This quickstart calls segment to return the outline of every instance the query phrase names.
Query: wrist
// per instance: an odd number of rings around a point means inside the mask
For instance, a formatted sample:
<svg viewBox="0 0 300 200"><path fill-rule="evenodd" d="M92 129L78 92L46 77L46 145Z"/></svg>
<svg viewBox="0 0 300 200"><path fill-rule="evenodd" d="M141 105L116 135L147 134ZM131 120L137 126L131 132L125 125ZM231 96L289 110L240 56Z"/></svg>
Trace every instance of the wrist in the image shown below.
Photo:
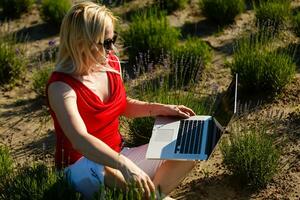
<svg viewBox="0 0 300 200"><path fill-rule="evenodd" d="M117 169L122 172L126 167L126 157L121 154L119 154L118 157L118 162Z"/></svg>
<svg viewBox="0 0 300 200"><path fill-rule="evenodd" d="M161 115L163 108L164 104L156 103L149 103L149 116L153 116L154 117L160 115Z"/></svg>

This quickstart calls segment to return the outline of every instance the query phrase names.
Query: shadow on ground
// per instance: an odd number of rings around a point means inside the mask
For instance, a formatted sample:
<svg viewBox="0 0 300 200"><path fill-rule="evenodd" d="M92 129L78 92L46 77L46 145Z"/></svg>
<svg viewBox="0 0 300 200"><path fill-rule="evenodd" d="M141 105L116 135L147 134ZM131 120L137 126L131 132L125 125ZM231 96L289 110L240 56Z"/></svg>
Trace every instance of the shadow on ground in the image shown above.
<svg viewBox="0 0 300 200"><path fill-rule="evenodd" d="M48 130L46 134L45 135L44 133L42 137L38 137L38 139L34 139L30 142L20 146L20 147L13 150L12 153L13 157L16 158L26 159L28 157L34 158L36 160L41 160L45 161L52 162L54 158L55 146L56 141L55 134L53 130Z"/></svg>
<svg viewBox="0 0 300 200"><path fill-rule="evenodd" d="M17 41L21 43L26 42L30 42L47 38L57 35L59 32L59 28L56 27L52 25L50 25L46 23L41 23L43 24L38 24L28 27L26 27L16 32L15 32L17 40Z"/></svg>
<svg viewBox="0 0 300 200"><path fill-rule="evenodd" d="M185 39L190 36L191 37L195 36L200 37L206 37L217 33L223 30L223 27L221 27L212 22L205 18L197 22L188 22L184 24L181 28L182 38Z"/></svg>
<svg viewBox="0 0 300 200"><path fill-rule="evenodd" d="M23 119L29 117L31 118L36 117L41 117L47 114L47 110L44 109L45 101L45 99L41 98L35 98L31 99L25 99L17 100L14 102L10 104L6 104L2 105L3 108L8 109L8 111L0 113L0 117L8 118L13 117L23 116Z"/></svg>
<svg viewBox="0 0 300 200"><path fill-rule="evenodd" d="M188 184L185 189L181 190L181 192L176 195L176 199L196 200L197 199L217 200L222 199L238 199L243 200L250 199L251 193L243 190L236 184L236 180L233 180L233 177L229 175L220 175L216 176L206 177L200 179L194 180Z"/></svg>

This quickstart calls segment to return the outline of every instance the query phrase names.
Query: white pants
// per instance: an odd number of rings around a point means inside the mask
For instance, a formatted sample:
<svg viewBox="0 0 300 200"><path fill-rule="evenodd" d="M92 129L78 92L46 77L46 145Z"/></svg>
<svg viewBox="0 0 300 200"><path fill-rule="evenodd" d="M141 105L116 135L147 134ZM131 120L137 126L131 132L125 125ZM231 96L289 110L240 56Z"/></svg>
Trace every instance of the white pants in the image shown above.
<svg viewBox="0 0 300 200"><path fill-rule="evenodd" d="M75 189L77 191L83 194L85 198L90 199L94 196L92 195L99 190L101 184L104 184L104 166L94 162L82 156L78 161L66 168L64 171L68 179L68 180ZM148 145L146 144L141 146L132 148L125 147L120 153L125 156L134 162L138 166L146 173L147 173L150 178L153 179L155 175L157 170L161 165L165 161L161 160L147 160L145 157Z"/></svg>

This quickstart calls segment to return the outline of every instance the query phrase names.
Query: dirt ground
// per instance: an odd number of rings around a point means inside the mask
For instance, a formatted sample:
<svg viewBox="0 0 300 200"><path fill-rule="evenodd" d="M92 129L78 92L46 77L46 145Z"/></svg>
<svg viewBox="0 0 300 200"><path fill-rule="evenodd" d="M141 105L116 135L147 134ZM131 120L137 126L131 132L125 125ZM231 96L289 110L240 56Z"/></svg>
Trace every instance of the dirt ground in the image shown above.
<svg viewBox="0 0 300 200"><path fill-rule="evenodd" d="M298 64L296 76L284 90L282 94L276 96L274 100L256 99L246 108L247 112L238 118L231 126L239 123L244 124L254 124L259 121L268 124L277 139L277 144L282 150L280 161L282 166L279 173L266 188L258 192L250 192L243 189L238 185L222 164L222 156L218 148L207 162L199 162L195 168L186 178L171 194L176 199L268 199L300 199L300 111L300 85L300 69ZM36 7L27 14L23 15L21 19L2 24L2 28L9 23L9 30L20 34L29 34L27 42L19 42L27 48L26 54L32 61L28 69L28 74L24 80L11 90L1 88L0 93L0 144L4 144L10 147L14 160L20 165L41 160L53 166L54 162L53 158L55 142L52 122L45 108L45 102L34 93L31 86L31 75L33 70L42 66L48 60L42 55L46 55L50 48L49 41L54 41L59 44L58 31L43 23ZM250 31L253 23L254 13L248 10L236 18L235 23L222 29L217 27L206 20L198 10L197 1L193 0L191 4L183 10L174 12L169 18L171 25L179 27L184 35L190 34L201 38L209 44L213 49L214 54L212 63L205 69L201 84L202 89L209 93L214 86L218 85L218 91L223 91L228 86L231 77L229 69L225 67L225 62L232 60L233 42L243 31ZM147 1L140 1L134 0L123 8L119 7L112 9L117 13L124 16L138 6L145 6ZM298 44L298 40L291 36L288 40ZM294 0L293 7L299 7L299 2Z"/></svg>

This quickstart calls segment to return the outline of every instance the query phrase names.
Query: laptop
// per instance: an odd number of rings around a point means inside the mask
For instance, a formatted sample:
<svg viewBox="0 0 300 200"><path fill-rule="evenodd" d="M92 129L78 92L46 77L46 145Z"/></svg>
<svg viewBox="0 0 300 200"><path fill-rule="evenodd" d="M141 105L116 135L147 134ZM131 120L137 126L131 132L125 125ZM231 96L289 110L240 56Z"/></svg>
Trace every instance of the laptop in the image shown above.
<svg viewBox="0 0 300 200"><path fill-rule="evenodd" d="M212 116L204 115L193 116L189 118L179 120L178 118L162 117L158 117L156 118L152 133L146 154L147 159L181 160L208 160L225 130L228 124L237 110L237 92L238 76L237 73L234 79L233 79L226 92L222 96L222 97L216 100L216 110Z"/></svg>

